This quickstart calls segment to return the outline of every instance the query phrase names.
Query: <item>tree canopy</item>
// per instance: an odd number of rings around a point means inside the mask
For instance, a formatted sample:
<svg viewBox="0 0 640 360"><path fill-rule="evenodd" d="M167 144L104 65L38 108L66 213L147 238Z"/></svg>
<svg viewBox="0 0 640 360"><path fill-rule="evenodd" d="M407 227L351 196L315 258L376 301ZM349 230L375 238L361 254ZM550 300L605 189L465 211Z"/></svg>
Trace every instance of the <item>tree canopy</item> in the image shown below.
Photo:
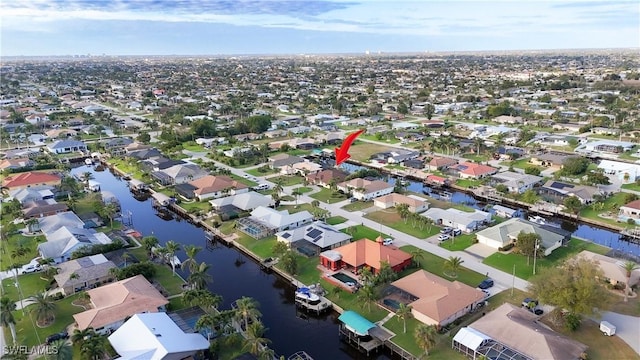
<svg viewBox="0 0 640 360"><path fill-rule="evenodd" d="M544 248L541 244L540 239L541 241L540 235L535 233L531 233L519 232L516 243L517 248L520 253L526 256L533 256L535 255L540 258L544 255ZM536 245L538 245L538 248L536 252Z"/></svg>
<svg viewBox="0 0 640 360"><path fill-rule="evenodd" d="M587 169L591 162L590 160L582 157L570 157L565 159L563 163L563 167L560 172L564 175L576 175L583 174Z"/></svg>

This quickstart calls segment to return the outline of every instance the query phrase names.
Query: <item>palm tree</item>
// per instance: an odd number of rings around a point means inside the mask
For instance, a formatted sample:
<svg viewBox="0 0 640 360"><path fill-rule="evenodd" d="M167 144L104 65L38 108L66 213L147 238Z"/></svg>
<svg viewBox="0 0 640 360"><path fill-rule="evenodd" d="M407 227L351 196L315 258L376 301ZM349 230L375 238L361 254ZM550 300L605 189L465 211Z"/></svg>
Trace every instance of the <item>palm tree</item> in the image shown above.
<svg viewBox="0 0 640 360"><path fill-rule="evenodd" d="M101 360L104 356L106 349L106 337L99 335L95 335L97 336L92 336L87 339L81 348L81 352L83 359L92 360Z"/></svg>
<svg viewBox="0 0 640 360"><path fill-rule="evenodd" d="M431 325L420 324L415 328L414 337L415 341L420 348L425 351L425 355L428 356L430 350L436 345L436 340L437 332L435 326Z"/></svg>
<svg viewBox="0 0 640 360"><path fill-rule="evenodd" d="M283 190L282 181L279 180L275 182L275 185L272 190L272 193L278 196L282 194Z"/></svg>
<svg viewBox="0 0 640 360"><path fill-rule="evenodd" d="M255 321L247 327L245 345L243 349L248 351L257 356L265 346L270 343L270 339L262 338L267 329L264 326L261 321Z"/></svg>
<svg viewBox="0 0 640 360"><path fill-rule="evenodd" d="M373 282L375 276L372 272L370 267L366 266L361 269L359 274L360 280L365 286L371 285Z"/></svg>
<svg viewBox="0 0 640 360"><path fill-rule="evenodd" d="M14 301L7 297L2 297L0 300L0 325L3 327L9 327L11 332L12 338L14 345L16 342L16 331L15 326L16 322L12 312L16 310L16 305Z"/></svg>
<svg viewBox="0 0 640 360"><path fill-rule="evenodd" d="M216 309L222 301L222 297L220 295L214 294L207 290L195 289L184 291L183 298L183 302L193 306L196 305L201 307L205 310L208 311L212 309Z"/></svg>
<svg viewBox="0 0 640 360"><path fill-rule="evenodd" d="M124 262L124 267L128 266L127 265L127 260L131 258L131 256L128 252L124 252L121 257Z"/></svg>
<svg viewBox="0 0 640 360"><path fill-rule="evenodd" d="M296 203L296 208L298 205L298 200L300 195L302 195L302 192L297 188L293 190L291 194L295 197Z"/></svg>
<svg viewBox="0 0 640 360"><path fill-rule="evenodd" d="M255 299L248 297L242 297L236 301L236 316L244 321L244 328L247 329L249 324L249 318L257 318L262 315L258 309L259 304Z"/></svg>
<svg viewBox="0 0 640 360"><path fill-rule="evenodd" d="M57 304L45 293L38 293L32 297L35 306L32 310L32 312L35 312L38 322L43 323L49 324L55 320L55 312L57 308Z"/></svg>
<svg viewBox="0 0 640 360"><path fill-rule="evenodd" d="M445 265L445 269L447 269L451 270L451 277L457 277L457 271L460 269L461 265L464 261L459 257L450 256L445 262L444 267Z"/></svg>
<svg viewBox="0 0 640 360"><path fill-rule="evenodd" d="M479 137L475 137L473 140L473 143L476 147L476 155L479 155L480 151L484 144L484 140L483 139Z"/></svg>
<svg viewBox="0 0 640 360"><path fill-rule="evenodd" d="M175 254L175 253L181 249L180 244L172 240L169 240L165 245L165 246L170 263L172 267L173 274L175 277L175 266L176 264L174 260Z"/></svg>
<svg viewBox="0 0 640 360"><path fill-rule="evenodd" d="M75 272L74 272L69 276L69 280L77 280L79 277L79 275ZM74 281L72 282L73 290L73 294L75 294L76 290L76 282Z"/></svg>
<svg viewBox="0 0 640 360"><path fill-rule="evenodd" d="M110 227L113 228L113 218L117 213L118 212L118 208L116 204L112 202L110 202L100 208L99 212L101 216L108 218L110 221Z"/></svg>
<svg viewBox="0 0 640 360"><path fill-rule="evenodd" d="M47 355L46 360L71 360L73 357L73 350L69 343L67 339L58 339L51 343L50 347L55 350L50 353L52 354Z"/></svg>
<svg viewBox="0 0 640 360"><path fill-rule="evenodd" d="M81 348L85 341L85 340L90 338L96 335L97 334L93 328L89 327L83 330L75 329L74 332L71 337L71 340L74 345L79 345Z"/></svg>
<svg viewBox="0 0 640 360"><path fill-rule="evenodd" d="M403 203L401 204L397 204L396 207L396 211L402 219L404 219L405 225L407 221L410 213L408 204Z"/></svg>
<svg viewBox="0 0 640 360"><path fill-rule="evenodd" d="M632 273L634 270L638 269L638 265L635 262L631 261L626 261L622 266L626 273L626 285L624 293L624 301L627 302L628 300L628 295L632 295L632 291L630 285L630 281Z"/></svg>
<svg viewBox="0 0 640 360"><path fill-rule="evenodd" d="M88 188L89 180L92 180L94 177L92 173L90 172L85 172L81 175L81 179L84 183L86 187L87 186Z"/></svg>
<svg viewBox="0 0 640 360"><path fill-rule="evenodd" d="M38 224L38 220L35 218L31 218L25 221L25 223L26 227L28 232L34 232L33 230L34 226Z"/></svg>
<svg viewBox="0 0 640 360"><path fill-rule="evenodd" d="M143 237L141 241L143 246L147 252L149 256L152 254L152 249L158 245L159 243L158 239L154 236L145 236L147 237Z"/></svg>
<svg viewBox="0 0 640 360"><path fill-rule="evenodd" d="M185 245L184 249L186 253L187 257L187 258L183 263L183 267L186 266L192 274L196 269L197 269L198 265L195 259L195 258L198 253L202 248L194 245Z"/></svg>
<svg viewBox="0 0 640 360"><path fill-rule="evenodd" d="M406 333L406 321L407 319L412 317L412 307L407 305L404 303L400 303L398 308L395 313L398 318L398 319L403 321L403 333Z"/></svg>
<svg viewBox="0 0 640 360"><path fill-rule="evenodd" d="M191 272L188 278L188 282L192 289L205 289L211 280L211 275L207 274L211 266L205 262L203 262L198 265L198 267Z"/></svg>
<svg viewBox="0 0 640 360"><path fill-rule="evenodd" d="M417 267L420 267L420 260L423 260L424 258L424 250L423 250L419 248L415 248L415 249L411 251L412 260L414 261Z"/></svg>
<svg viewBox="0 0 640 360"><path fill-rule="evenodd" d="M365 285L359 290L357 294L357 298L362 304L367 306L367 310L370 311L370 307L372 303L376 300L376 297L374 289L372 285Z"/></svg>
<svg viewBox="0 0 640 360"><path fill-rule="evenodd" d="M333 286L330 291L331 294L337 296L335 297L340 298L340 295L343 291L341 287L337 286Z"/></svg>

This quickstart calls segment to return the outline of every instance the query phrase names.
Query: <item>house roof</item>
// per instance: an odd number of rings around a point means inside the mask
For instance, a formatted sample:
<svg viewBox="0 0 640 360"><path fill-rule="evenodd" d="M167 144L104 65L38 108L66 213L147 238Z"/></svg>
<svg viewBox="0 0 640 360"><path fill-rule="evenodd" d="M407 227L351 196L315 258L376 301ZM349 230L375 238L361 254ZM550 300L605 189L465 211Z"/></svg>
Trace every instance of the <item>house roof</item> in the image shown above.
<svg viewBox="0 0 640 360"><path fill-rule="evenodd" d="M59 212L66 211L69 209L66 203L56 203L58 202L49 203L45 200L32 200L32 201L25 203L22 212L25 218L33 217L52 212Z"/></svg>
<svg viewBox="0 0 640 360"><path fill-rule="evenodd" d="M376 327L376 325L359 314L351 310L347 310L340 315L338 319L348 327L354 332L359 335L363 336L368 334L369 330Z"/></svg>
<svg viewBox="0 0 640 360"><path fill-rule="evenodd" d="M192 352L209 348L209 341L198 333L186 333L164 312L135 314L118 329L107 338L116 352L120 355L120 359L127 360L156 360L182 358Z"/></svg>
<svg viewBox="0 0 640 360"><path fill-rule="evenodd" d="M444 157L433 157L429 163L430 166L438 166L436 167L451 165L457 164L458 161L456 159Z"/></svg>
<svg viewBox="0 0 640 360"><path fill-rule="evenodd" d="M45 185L43 186L35 186L27 188L22 188L16 189L9 191L9 195L13 198L17 200L21 203L31 200L40 200L45 197L49 197L53 198L54 195L52 191L53 187L51 186Z"/></svg>
<svg viewBox="0 0 640 360"><path fill-rule="evenodd" d="M109 274L109 269L117 267L113 262L108 260L103 254L98 254L96 255L83 257L78 259L71 260L57 265L58 273L54 277L59 287L64 288L64 287L79 284L101 278ZM79 275L77 279L70 280L71 275L74 274Z"/></svg>
<svg viewBox="0 0 640 360"><path fill-rule="evenodd" d="M49 173L41 172L37 172L27 172L9 176L4 179L2 186L7 188L20 187L37 184L56 182L60 182L61 178L59 176Z"/></svg>
<svg viewBox="0 0 640 360"><path fill-rule="evenodd" d="M86 147L86 145L84 142L76 140L60 140L48 146L49 149L61 149L75 147Z"/></svg>
<svg viewBox="0 0 640 360"><path fill-rule="evenodd" d="M89 246L95 244L106 244L111 243L111 239L103 233L96 232L95 230L75 227L62 226L55 231L46 234L47 241L38 245L38 249L43 257L57 258L69 255L74 251L84 246Z"/></svg>
<svg viewBox="0 0 640 360"><path fill-rule="evenodd" d="M515 241L521 232L528 233L535 233L539 235L543 246L547 248L554 246L558 241L562 241L565 237L565 231L560 229L537 224L527 220L519 218L513 218L493 226L482 230L477 233L477 235L500 241L505 244Z"/></svg>
<svg viewBox="0 0 640 360"><path fill-rule="evenodd" d="M336 251L340 253L342 257L342 261L354 267L359 267L365 265L369 266L375 269L381 269L381 262L386 261L392 267L411 259L410 254L394 246L385 246L380 242L374 241L367 239L362 239L334 249Z"/></svg>
<svg viewBox="0 0 640 360"><path fill-rule="evenodd" d="M598 188L590 186L569 184L554 180L548 180L543 186L544 189L550 190L562 195L568 196L572 195L584 200L591 200L596 193L597 195L600 191Z"/></svg>
<svg viewBox="0 0 640 360"><path fill-rule="evenodd" d="M1 161L0 164L0 169L13 168L19 168L31 166L34 164L34 161L28 158L17 158L15 159L6 159Z"/></svg>
<svg viewBox="0 0 640 360"><path fill-rule="evenodd" d="M286 210L280 211L263 206L259 206L251 212L251 217L273 228L279 228L287 226L291 224L307 221L309 221L314 218L307 210L291 214Z"/></svg>
<svg viewBox="0 0 640 360"><path fill-rule="evenodd" d="M417 208L423 206L427 201L404 195L396 193L392 193L376 198L374 202L393 203L394 205L399 204L406 204L410 207Z"/></svg>
<svg viewBox="0 0 640 360"><path fill-rule="evenodd" d="M93 289L86 291L89 295L94 308L77 314L73 315L79 329L83 330L88 327L99 328L112 323L141 312L157 312L158 307L165 305L169 302L143 275L138 275L133 277L109 284Z"/></svg>
<svg viewBox="0 0 640 360"><path fill-rule="evenodd" d="M481 290L471 287L456 280L452 282L423 270L419 270L390 284L413 295L419 299L410 304L414 310L419 312L440 323L468 307L484 299L484 294Z"/></svg>
<svg viewBox="0 0 640 360"><path fill-rule="evenodd" d="M457 169L461 173L466 174L474 176L478 176L495 173L498 170L495 168L490 166L474 163L469 162L466 162L458 164L453 167Z"/></svg>
<svg viewBox="0 0 640 360"><path fill-rule="evenodd" d="M243 210L247 210L254 209L260 206L269 207L273 202L271 195L263 195L253 191L243 193L225 197L212 200L209 201L214 207L218 208L223 207L228 205L232 205L237 208Z"/></svg>
<svg viewBox="0 0 640 360"><path fill-rule="evenodd" d="M190 177L194 179L198 179L207 175L208 173L197 165L193 164L177 164L160 171L161 172L174 179Z"/></svg>
<svg viewBox="0 0 640 360"><path fill-rule="evenodd" d="M225 175L219 176L208 175L203 177L196 180L190 182L189 184L195 187L194 193L198 195L220 192L226 189L234 189L238 190L248 188L248 186L233 179Z"/></svg>
<svg viewBox="0 0 640 360"><path fill-rule="evenodd" d="M525 186L538 183L542 181L543 177L533 175L529 174L523 174L515 172L509 171L498 173L493 175L492 178L507 186L519 188L521 186Z"/></svg>
<svg viewBox="0 0 640 360"><path fill-rule="evenodd" d="M468 212L453 208L445 209L436 208L432 208L421 214L421 216L424 216L436 221L440 219L447 220L457 224L468 226L477 221L483 221L489 219L490 214L486 212L478 210L474 210L474 212Z"/></svg>
<svg viewBox="0 0 640 360"><path fill-rule="evenodd" d="M335 180L336 184L344 180L348 175L348 173L344 171L339 169L332 168L308 174L307 177L310 181L318 181L325 184L329 184L333 178Z"/></svg>
<svg viewBox="0 0 640 360"><path fill-rule="evenodd" d="M635 200L628 203L622 206L623 207L633 209L640 210L640 198L639 200Z"/></svg>
<svg viewBox="0 0 640 360"><path fill-rule="evenodd" d="M62 226L77 227L83 227L84 223L73 211L68 211L44 217L38 219L39 227L46 237L46 235L53 232L57 230Z"/></svg>
<svg viewBox="0 0 640 360"><path fill-rule="evenodd" d="M470 325L470 327L515 350L533 359L579 359L581 354L587 349L586 345L566 337L552 330L543 324L537 321L538 316L526 310L505 302L505 304L488 313Z"/></svg>
<svg viewBox="0 0 640 360"><path fill-rule="evenodd" d="M617 259L591 252L591 251L584 250L576 256L596 262L601 270L603 271L605 277L621 283L626 283L627 279L627 274L624 268L625 261ZM631 272L629 283L631 287L640 281L640 267Z"/></svg>
<svg viewBox="0 0 640 360"><path fill-rule="evenodd" d="M337 186L355 189L363 188L365 194L371 193L385 189L392 188L394 186L384 181L378 180L374 180L372 181L361 178L355 178L341 183Z"/></svg>
<svg viewBox="0 0 640 360"><path fill-rule="evenodd" d="M276 236L285 240L290 243L301 240L305 240L322 249L350 240L351 236L340 231L334 227L325 223L317 221L309 225L276 233Z"/></svg>

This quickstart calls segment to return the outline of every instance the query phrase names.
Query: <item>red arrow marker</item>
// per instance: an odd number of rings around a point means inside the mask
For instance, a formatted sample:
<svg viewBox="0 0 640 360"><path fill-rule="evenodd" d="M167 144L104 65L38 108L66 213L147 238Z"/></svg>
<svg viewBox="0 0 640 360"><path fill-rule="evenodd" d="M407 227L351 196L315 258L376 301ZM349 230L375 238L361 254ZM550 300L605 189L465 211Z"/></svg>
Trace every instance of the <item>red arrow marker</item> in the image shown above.
<svg viewBox="0 0 640 360"><path fill-rule="evenodd" d="M350 158L348 151L350 147L357 137L365 131L364 129L359 130L359 131L349 134L343 142L341 147L335 148L336 166L340 165L343 162Z"/></svg>

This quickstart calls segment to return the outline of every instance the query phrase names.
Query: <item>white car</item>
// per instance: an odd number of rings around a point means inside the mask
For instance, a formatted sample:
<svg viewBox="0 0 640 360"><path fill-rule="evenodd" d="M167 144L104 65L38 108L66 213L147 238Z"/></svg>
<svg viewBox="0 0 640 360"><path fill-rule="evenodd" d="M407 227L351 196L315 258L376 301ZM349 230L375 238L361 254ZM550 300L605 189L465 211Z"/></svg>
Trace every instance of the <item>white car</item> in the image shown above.
<svg viewBox="0 0 640 360"><path fill-rule="evenodd" d="M42 269L40 264L32 264L25 266L22 270L22 274L32 273L37 272L42 270Z"/></svg>
<svg viewBox="0 0 640 360"><path fill-rule="evenodd" d="M447 234L441 234L438 236L438 240L440 241L444 241L449 239L451 237Z"/></svg>
<svg viewBox="0 0 640 360"><path fill-rule="evenodd" d="M382 243L385 246L393 244L394 240L391 238L385 238Z"/></svg>

